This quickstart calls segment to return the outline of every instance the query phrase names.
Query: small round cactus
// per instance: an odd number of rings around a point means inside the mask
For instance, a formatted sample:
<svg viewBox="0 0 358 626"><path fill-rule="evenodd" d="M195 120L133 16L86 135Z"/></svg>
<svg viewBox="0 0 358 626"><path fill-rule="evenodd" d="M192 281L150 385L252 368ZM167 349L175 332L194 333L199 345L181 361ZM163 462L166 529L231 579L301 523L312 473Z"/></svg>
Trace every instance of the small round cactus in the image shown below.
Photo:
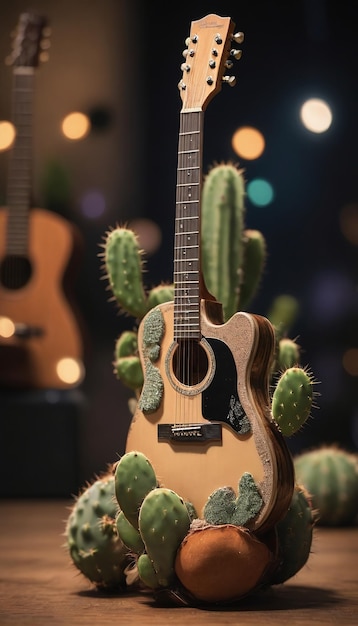
<svg viewBox="0 0 358 626"><path fill-rule="evenodd" d="M86 488L76 500L67 521L65 532L66 541L65 545L76 568L98 588L119 590L126 588L126 579L125 570L130 562L127 548L119 537L116 529L115 520L118 508L115 498L114 476L109 473L99 478Z"/></svg>
<svg viewBox="0 0 358 626"><path fill-rule="evenodd" d="M297 481L304 485L311 495L314 508L318 511L317 525L335 526L352 525L357 521L358 511L358 456L334 445L319 448L302 453L294 459L294 463Z"/></svg>

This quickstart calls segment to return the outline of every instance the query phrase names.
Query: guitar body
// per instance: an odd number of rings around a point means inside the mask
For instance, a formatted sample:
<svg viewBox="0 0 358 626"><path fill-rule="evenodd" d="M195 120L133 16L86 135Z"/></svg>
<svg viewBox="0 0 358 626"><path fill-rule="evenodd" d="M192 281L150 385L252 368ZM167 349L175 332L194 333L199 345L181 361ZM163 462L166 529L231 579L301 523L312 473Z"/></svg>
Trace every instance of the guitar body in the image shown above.
<svg viewBox="0 0 358 626"><path fill-rule="evenodd" d="M172 489L195 506L197 514L201 516L206 501L211 493L218 488L231 486L237 494L239 480L246 471L252 475L262 495L263 505L259 515L252 521L251 528L264 531L278 521L286 512L291 501L293 486L293 471L291 458L270 415L268 389L268 375L273 353L274 339L272 327L266 318L239 312L224 324L219 324L221 306L217 303L201 300L201 327L203 336L199 350L205 353L205 368L199 376L200 380L191 386L183 384L175 355L178 348L173 340L174 304L169 302L156 308L154 315L162 314L163 329L158 360L151 362L148 358L148 347L152 348L146 337L146 321L153 313L149 312L140 325L138 336L145 383L128 433L126 451L139 450L149 458L162 485ZM209 424L215 424L221 431L220 438L206 439L196 433ZM153 384L153 366L159 371L163 386L162 393L157 384ZM149 399L160 396L157 408L145 410ZM176 432L181 434L176 441Z"/></svg>
<svg viewBox="0 0 358 626"><path fill-rule="evenodd" d="M28 259L30 267L30 275L27 283L18 288L9 288L0 281L0 316L10 318L14 324L30 329L28 335L0 338L0 385L33 388L67 388L72 386L60 380L56 371L56 365L60 359L69 357L81 361L83 357L83 340L74 306L70 303L68 291L79 249L79 234L68 222L56 214L39 209L32 209L29 214L29 228ZM6 250L6 236L9 211L5 208L0 211L0 272L7 257Z"/></svg>

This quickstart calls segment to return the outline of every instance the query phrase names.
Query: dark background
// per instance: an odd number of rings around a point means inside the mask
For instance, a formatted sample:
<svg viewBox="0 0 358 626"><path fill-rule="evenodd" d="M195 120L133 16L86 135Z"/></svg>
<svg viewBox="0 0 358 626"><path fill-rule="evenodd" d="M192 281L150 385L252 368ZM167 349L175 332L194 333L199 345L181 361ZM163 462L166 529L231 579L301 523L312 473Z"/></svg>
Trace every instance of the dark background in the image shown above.
<svg viewBox="0 0 358 626"><path fill-rule="evenodd" d="M130 416L127 403L132 393L115 379L112 366L114 341L123 329L133 327L134 320L120 314L109 296L98 256L107 229L137 217L147 217L161 226L162 246L147 259L145 280L148 288L162 281L171 281L178 122L181 104L177 87L181 74L182 54L192 21L211 13L230 16L245 36L242 59L236 66L237 85L232 89L227 87L211 102L205 115L204 172L216 161L239 161L231 147L231 136L238 126L249 124L259 128L266 138L266 151L257 161L241 161L248 182L258 176L271 181L275 191L274 201L266 207L256 207L247 199L246 227L261 230L267 239L268 256L264 279L252 306L254 313L266 314L274 297L285 292L297 297L301 308L291 335L302 345L302 364L309 365L317 381L318 405L304 429L287 441L293 452L331 441L356 451L358 444L357 377L347 373L342 364L343 355L348 348L358 348L357 313L357 247L346 240L340 229L341 209L352 202L358 211L357 168L357 119L358 101L355 2L318 0L168 3L116 0L34 0L31 6L21 0L15 0L10 4L1 3L0 57L4 59L10 50L10 35L21 12L29 9L48 16L52 29L50 59L36 73L34 168L34 205L56 210L78 226L84 239L84 253L76 284L76 294L88 336L87 377L74 396L55 395L32 399L20 393L2 408L2 444L7 454L3 462L12 479L5 495L28 493L54 495L76 490L123 453ZM300 105L309 97L324 98L332 108L333 122L328 132L318 135L305 130L299 120ZM83 142L67 142L60 133L61 118L74 109L90 114L94 130ZM80 214L79 196L90 187L103 191L108 207L101 217L88 221ZM0 119L10 119L11 69L0 67ZM0 203L4 205L9 152L0 153ZM63 173L66 183L49 195L49 170ZM46 416L46 427L33 428L42 410ZM55 455L60 457L52 478L51 464ZM32 462L42 469L32 474ZM17 458L10 471L10 456Z"/></svg>

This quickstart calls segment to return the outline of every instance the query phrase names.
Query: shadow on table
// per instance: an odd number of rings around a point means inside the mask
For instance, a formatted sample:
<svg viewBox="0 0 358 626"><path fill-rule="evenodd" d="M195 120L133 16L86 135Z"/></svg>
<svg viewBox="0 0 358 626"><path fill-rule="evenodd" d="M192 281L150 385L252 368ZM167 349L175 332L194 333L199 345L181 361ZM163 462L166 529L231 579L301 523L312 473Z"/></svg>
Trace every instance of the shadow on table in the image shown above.
<svg viewBox="0 0 358 626"><path fill-rule="evenodd" d="M239 612L258 611L280 611L296 609L319 609L341 604L343 600L337 592L333 589L308 586L292 585L281 585L269 587L234 603L194 603L189 605L182 602L173 595L161 594L156 598L149 592L111 592L93 589L79 592L78 595L89 597L104 598L129 597L134 598L138 597L141 603L158 608L183 608L188 607L211 611Z"/></svg>

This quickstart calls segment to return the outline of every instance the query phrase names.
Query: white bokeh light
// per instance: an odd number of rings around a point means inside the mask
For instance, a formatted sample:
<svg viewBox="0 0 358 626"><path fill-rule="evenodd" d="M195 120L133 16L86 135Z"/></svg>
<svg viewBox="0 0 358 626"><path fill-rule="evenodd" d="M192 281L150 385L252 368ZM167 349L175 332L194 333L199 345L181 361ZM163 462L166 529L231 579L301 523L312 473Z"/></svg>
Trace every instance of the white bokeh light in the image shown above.
<svg viewBox="0 0 358 626"><path fill-rule="evenodd" d="M309 131L316 133L322 133L328 130L332 122L332 113L328 104L323 100L316 98L312 98L306 101L305 101L300 110L300 117L303 124Z"/></svg>

